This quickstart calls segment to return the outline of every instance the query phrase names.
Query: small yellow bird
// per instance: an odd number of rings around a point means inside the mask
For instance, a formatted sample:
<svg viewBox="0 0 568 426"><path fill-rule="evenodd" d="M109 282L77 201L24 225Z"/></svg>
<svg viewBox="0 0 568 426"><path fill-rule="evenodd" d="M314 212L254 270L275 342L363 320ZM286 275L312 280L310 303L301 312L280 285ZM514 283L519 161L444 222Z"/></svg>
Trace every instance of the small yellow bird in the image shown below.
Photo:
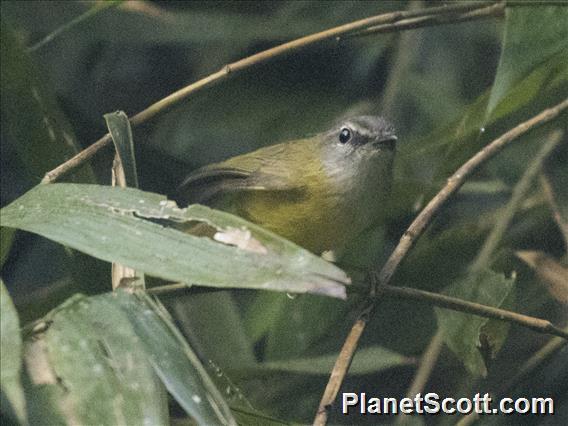
<svg viewBox="0 0 568 426"><path fill-rule="evenodd" d="M341 252L349 242L371 225L385 208L392 181L393 162L397 138L393 126L380 116L359 116L347 120L328 131L309 138L289 141L270 146L198 169L187 177L178 189L183 202L204 204L233 213L276 233L319 255L326 251Z"/></svg>

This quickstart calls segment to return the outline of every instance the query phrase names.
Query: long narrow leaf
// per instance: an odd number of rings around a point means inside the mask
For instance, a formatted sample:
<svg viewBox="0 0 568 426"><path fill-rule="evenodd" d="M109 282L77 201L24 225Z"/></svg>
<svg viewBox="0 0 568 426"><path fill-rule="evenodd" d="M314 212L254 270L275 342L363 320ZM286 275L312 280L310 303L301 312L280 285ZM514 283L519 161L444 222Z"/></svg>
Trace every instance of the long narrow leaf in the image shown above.
<svg viewBox="0 0 568 426"><path fill-rule="evenodd" d="M136 188L138 188L138 179L134 149L134 145L131 127L127 115L122 111L118 111L113 113L105 114L104 117L115 147L117 153L120 159L125 179L126 186Z"/></svg>
<svg viewBox="0 0 568 426"><path fill-rule="evenodd" d="M274 290L299 293L310 292L341 298L345 297L345 286L350 280L342 270L288 241L233 215L196 205L181 209L160 195L127 188L116 188L92 185L69 184L40 185L1 210L3 225L33 232L107 261L120 263L145 273L165 279L208 286ZM174 223L203 223L215 230L213 238L195 236L155 223L157 219Z"/></svg>
<svg viewBox="0 0 568 426"><path fill-rule="evenodd" d="M144 343L134 331L128 318L110 294L89 298L79 295L73 297L46 316L41 322L37 323L32 335L26 340L26 357L29 375L34 389L28 393L36 400L43 396L35 390L47 387L51 388L51 393L43 403L32 401L36 408L34 414L36 420L49 415L55 407L68 424L164 424L168 422L167 407L160 396L164 391L144 351Z"/></svg>
<svg viewBox="0 0 568 426"><path fill-rule="evenodd" d="M161 314L158 306L142 293L135 296L123 291L119 291L109 297L113 297L127 315L131 323L144 346L144 351L154 369L168 390L185 410L190 415L201 425L218 424L228 425L236 424L226 403L208 375L195 354L181 336L169 318Z"/></svg>

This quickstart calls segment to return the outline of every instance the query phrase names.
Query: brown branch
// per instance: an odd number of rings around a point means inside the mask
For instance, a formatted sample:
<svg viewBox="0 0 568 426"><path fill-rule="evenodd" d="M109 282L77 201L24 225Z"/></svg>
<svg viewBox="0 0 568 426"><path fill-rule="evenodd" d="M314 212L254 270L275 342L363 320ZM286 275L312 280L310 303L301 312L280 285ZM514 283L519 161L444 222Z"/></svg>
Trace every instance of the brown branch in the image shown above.
<svg viewBox="0 0 568 426"><path fill-rule="evenodd" d="M340 376L342 371L347 371L352 361L354 352L368 320L367 316L371 314L372 306L367 306L363 311L353 326L349 335L345 341L340 353L337 359L321 401L326 400L333 401L338 392L344 378ZM323 405L320 403L314 422L314 426L322 426L326 424L328 412L332 404ZM340 375L337 377L333 374Z"/></svg>
<svg viewBox="0 0 568 426"><path fill-rule="evenodd" d="M381 287L388 289L387 285L401 262L432 220L434 216L448 200L463 184L467 178L483 164L492 158L511 142L529 131L554 119L568 108L568 98L551 108L547 109L530 119L520 124L493 141L478 152L465 163L448 179L447 183L428 204L415 219L403 235L397 246L379 273L378 282ZM339 357L334 366L325 392L320 402L314 424L325 424L327 420L327 409L334 401L337 393L327 392L328 388L339 389L348 369L349 362L339 362ZM360 315L355 325L349 334L340 354L345 358L351 359L357 347L358 340L362 333L359 329L364 329L370 315L364 311L364 315ZM366 309L372 312L376 304L376 300L371 307ZM357 333L353 330L357 326ZM553 331L557 331L555 327ZM554 332L550 334L558 334Z"/></svg>
<svg viewBox="0 0 568 426"><path fill-rule="evenodd" d="M334 39L374 26L393 23L406 19L424 16L451 14L483 8L495 2L475 2L454 5L428 8L417 11L398 11L375 16L356 21L307 36L282 44L227 65L216 72L173 93L142 111L131 118L131 126L135 127L167 111L187 98L192 94L218 83L246 69L269 61L275 58L323 41ZM110 135L106 134L96 142L46 174L40 183L51 183L74 168L86 161L102 148L109 144L111 140ZM391 31L399 31L394 26Z"/></svg>
<svg viewBox="0 0 568 426"><path fill-rule="evenodd" d="M464 300L444 295L407 287L395 287L386 285L382 289L384 295L423 302L436 306L457 311L518 324L538 332L562 337L568 340L568 333L560 328L545 320L494 307Z"/></svg>
<svg viewBox="0 0 568 426"><path fill-rule="evenodd" d="M415 242L429 224L434 216L447 201L463 184L468 177L476 171L479 167L497 154L507 145L530 130L554 119L561 113L568 108L568 98L551 108L547 109L530 119L520 124L493 141L478 152L465 163L448 179L447 183L420 213L405 232L396 248L389 258L379 274L379 283L387 285L399 264Z"/></svg>
<svg viewBox="0 0 568 426"><path fill-rule="evenodd" d="M472 272L478 270L486 266L501 237L518 206L519 201L522 199L534 177L540 170L543 161L559 142L564 132L556 130L550 135L549 142L545 143L533 161L527 168L521 179L516 186L510 201L505 209L505 214L498 222L485 242L476 259L470 269ZM422 357L418 368L405 397L412 398L423 391L437 361L443 345L443 336L442 331L438 330L425 351ZM406 423L408 416L400 415L397 419L396 424L402 425ZM563 341L560 337L555 339Z"/></svg>
<svg viewBox="0 0 568 426"><path fill-rule="evenodd" d="M176 283L172 284L164 285L153 287L146 289L146 292L158 296L158 295L169 294L174 292L183 291L189 291L192 287L185 283Z"/></svg>
<svg viewBox="0 0 568 426"><path fill-rule="evenodd" d="M435 333L420 360L418 368L410 385L406 393L406 397L413 399L417 394L422 393L438 360L443 344L443 333L439 330ZM400 414L394 424L401 425L406 424L409 419L408 415Z"/></svg>
<svg viewBox="0 0 568 426"><path fill-rule="evenodd" d="M504 1L489 6L462 13L455 13L440 15L435 15L425 16L407 19L391 24L384 24L371 27L351 35L350 37L357 37L397 31L403 31L433 26L453 24L486 18L503 17L506 5Z"/></svg>

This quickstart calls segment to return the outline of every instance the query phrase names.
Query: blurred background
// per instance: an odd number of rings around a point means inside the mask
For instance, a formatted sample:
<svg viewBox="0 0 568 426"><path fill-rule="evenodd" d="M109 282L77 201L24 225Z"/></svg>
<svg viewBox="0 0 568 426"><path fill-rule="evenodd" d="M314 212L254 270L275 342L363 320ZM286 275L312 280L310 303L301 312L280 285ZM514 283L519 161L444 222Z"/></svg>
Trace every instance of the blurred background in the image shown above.
<svg viewBox="0 0 568 426"><path fill-rule="evenodd" d="M134 130L140 188L169 196L187 173L205 164L285 140L318 133L340 118L360 114L382 114L395 124L399 140L392 206L369 238L356 243L343 263L361 271L384 262L412 219L458 166L484 145L518 123L568 97L567 57L559 49L540 56L506 91L496 109L485 109L494 87L504 41L505 17L496 17L395 33L348 37L319 44L254 67L193 95L174 109ZM178 89L220 69L224 65L286 41L372 15L430 6L424 1L273 1L207 2L131 1L103 7L92 2L44 1L25 2L2 1L2 62L16 57L32 63L33 72L2 69L1 203L3 207L40 182L42 176L78 148L88 146L107 132L102 114L121 109L131 116ZM329 369L307 375L288 361L335 354L352 324L360 299L355 293L347 303L310 296L295 298L283 294L238 291L162 298L198 355L221 368L240 391L231 398L246 398L254 407L281 419L304 422L311 420L325 386ZM535 131L486 165L441 214L396 274L393 284L439 291L457 281L475 258L525 169L556 124ZM97 294L110 289L110 266L32 234L18 231L7 236L3 227L2 275L24 322L37 318L75 292ZM566 305L553 295L535 269L514 254L521 250L543 253L559 262L566 259L565 241L546 196L535 181L518 210L490 264L494 271L517 279L504 307L566 324ZM349 376L342 390L395 397L404 395L415 371L416 361L436 331L436 316L431 306L400 300L383 301L364 335L362 346L380 351L360 360L370 363ZM485 352L489 374L485 380L468 373L456 355L445 348L427 389L449 395L496 387L546 341L546 336L512 326L498 347ZM566 416L567 367L556 359L533 381L519 385L519 391L531 395L556 395L561 412L550 425ZM113 151L106 149L66 180L93 181L109 185ZM37 122L37 108L57 111L53 119L67 144L58 148L45 145L46 123ZM565 139L547 165L549 174L565 180L568 157ZM52 103L22 105L18 99L35 84ZM44 38L91 10L97 12L44 43ZM257 362L284 362L279 368L254 369ZM332 412L332 422L347 422L338 412ZM538 57L539 44L523 55ZM426 423L445 423L442 419L427 418ZM14 72L22 87L14 85ZM521 419L530 425L541 421ZM361 423L377 421L361 418Z"/></svg>

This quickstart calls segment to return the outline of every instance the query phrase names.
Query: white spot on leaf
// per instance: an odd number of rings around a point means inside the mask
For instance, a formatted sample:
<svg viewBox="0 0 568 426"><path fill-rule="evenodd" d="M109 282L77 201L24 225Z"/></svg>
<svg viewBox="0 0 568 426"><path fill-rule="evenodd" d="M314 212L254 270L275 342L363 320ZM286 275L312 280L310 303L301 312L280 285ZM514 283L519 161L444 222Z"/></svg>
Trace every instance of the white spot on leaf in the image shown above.
<svg viewBox="0 0 568 426"><path fill-rule="evenodd" d="M240 249L261 254L267 254L268 250L266 248L260 241L252 237L251 231L245 228L240 229L230 227L225 230L216 232L213 237L213 240L226 244L238 247Z"/></svg>

